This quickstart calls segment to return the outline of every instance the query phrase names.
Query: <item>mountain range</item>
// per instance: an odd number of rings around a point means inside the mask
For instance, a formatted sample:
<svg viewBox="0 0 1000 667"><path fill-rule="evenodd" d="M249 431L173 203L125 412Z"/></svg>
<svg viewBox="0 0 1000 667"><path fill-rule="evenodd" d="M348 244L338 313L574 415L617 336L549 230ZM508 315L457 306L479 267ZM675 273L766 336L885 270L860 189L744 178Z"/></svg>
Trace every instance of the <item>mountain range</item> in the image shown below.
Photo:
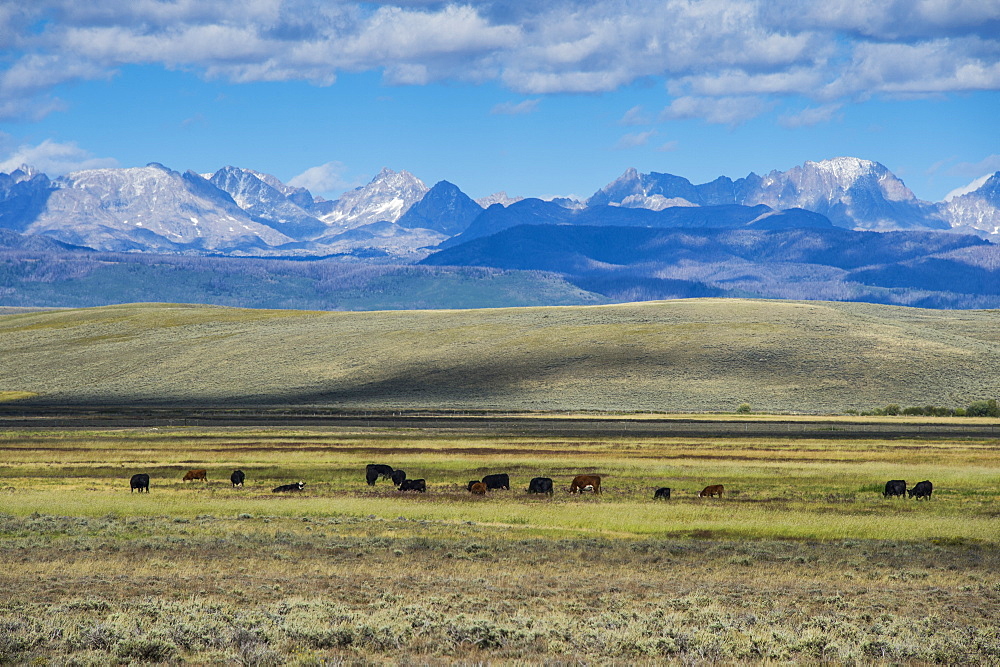
<svg viewBox="0 0 1000 667"><path fill-rule="evenodd" d="M425 286L401 291L431 289L441 277L491 281L490 273L442 273L437 267L480 267L537 273L509 280L523 286L559 279L561 303L696 296L747 296L857 300L937 307L999 307L1000 295L1000 171L974 183L966 193L935 204L918 200L902 181L877 162L847 157L807 163L786 171L695 184L682 176L630 169L585 200L516 198L501 192L475 202L450 181L428 187L410 172L384 169L367 184L328 201L262 172L228 165L214 173L177 172L155 162L140 168L82 170L55 179L28 166L0 175L0 256L13 267L0 274L0 304L27 305L22 289L58 306L59 294L37 291L50 275L69 280L66 268L40 268L39 257L51 262L62 253L112 253L74 263L79 273L94 276L109 265L129 264L137 254L216 258L261 258L262 262L239 265L248 275L270 275L293 291L301 276L290 270L273 271L267 259L325 260L387 266L424 265L422 271L392 273ZM142 272L150 275L142 293L106 297L108 301L160 300L151 267L165 264L145 261ZM214 287L191 289L192 300L241 305ZM317 292L309 307L324 307L324 290L332 290L329 274L316 279ZM267 303L295 302L280 286ZM509 304L539 303L512 293ZM447 301L433 299L434 307L448 307ZM345 302L330 296L329 308Z"/></svg>
<svg viewBox="0 0 1000 667"><path fill-rule="evenodd" d="M228 166L212 174L180 173L155 162L140 168L82 170L53 179L27 166L0 176L0 227L105 251L138 251L164 253L282 256L350 255L410 262L426 257L439 244L450 246L519 224L544 224L724 227L747 224L759 227L767 215L771 224L819 226L828 224L854 230L955 230L987 237L1000 237L1000 171L971 192L944 202L931 203L918 200L902 181L877 162L847 157L803 164L787 171L695 184L680 176L654 172L645 175L632 168L583 202L570 200L518 200L499 193L477 202L445 180L429 188L410 172L384 169L367 184L329 202L259 171Z"/></svg>

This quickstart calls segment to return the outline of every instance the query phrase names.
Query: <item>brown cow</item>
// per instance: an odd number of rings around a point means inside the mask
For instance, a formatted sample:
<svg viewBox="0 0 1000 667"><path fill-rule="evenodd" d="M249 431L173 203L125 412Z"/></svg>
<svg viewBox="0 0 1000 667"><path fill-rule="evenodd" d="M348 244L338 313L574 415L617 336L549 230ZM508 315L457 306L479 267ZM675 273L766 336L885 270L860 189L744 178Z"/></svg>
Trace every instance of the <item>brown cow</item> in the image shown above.
<svg viewBox="0 0 1000 667"><path fill-rule="evenodd" d="M479 495L485 495L487 491L487 485L481 482L476 482L470 486L470 490L472 494Z"/></svg>
<svg viewBox="0 0 1000 667"><path fill-rule="evenodd" d="M591 487L595 494L600 494L601 477L597 475L577 475L574 479L571 485L570 489L570 493L583 492L587 487Z"/></svg>
<svg viewBox="0 0 1000 667"><path fill-rule="evenodd" d="M191 470L187 472L184 476L182 481L186 481L201 480L207 482L207 471L203 469L199 470Z"/></svg>
<svg viewBox="0 0 1000 667"><path fill-rule="evenodd" d="M711 485L704 488L698 495L698 497L712 497L717 495L721 498L723 495L724 489L724 485L718 484L720 485Z"/></svg>

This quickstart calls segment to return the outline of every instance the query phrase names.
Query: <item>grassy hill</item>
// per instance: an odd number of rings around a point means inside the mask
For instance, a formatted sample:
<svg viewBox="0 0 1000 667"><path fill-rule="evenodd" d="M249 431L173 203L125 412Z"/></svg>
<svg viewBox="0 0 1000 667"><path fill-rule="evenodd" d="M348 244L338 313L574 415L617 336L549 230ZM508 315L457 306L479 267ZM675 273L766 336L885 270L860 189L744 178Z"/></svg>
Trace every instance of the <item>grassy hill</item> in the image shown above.
<svg viewBox="0 0 1000 667"><path fill-rule="evenodd" d="M746 401L756 410L826 413L896 404L960 407L979 399L1000 397L1000 312L923 310L853 303L696 299L616 305L446 311L331 312L235 309L209 306L146 304L2 315L0 321L0 392L29 392L39 396L27 400L74 403L226 405L315 405L381 409L440 408L535 410L615 410L730 411Z"/></svg>

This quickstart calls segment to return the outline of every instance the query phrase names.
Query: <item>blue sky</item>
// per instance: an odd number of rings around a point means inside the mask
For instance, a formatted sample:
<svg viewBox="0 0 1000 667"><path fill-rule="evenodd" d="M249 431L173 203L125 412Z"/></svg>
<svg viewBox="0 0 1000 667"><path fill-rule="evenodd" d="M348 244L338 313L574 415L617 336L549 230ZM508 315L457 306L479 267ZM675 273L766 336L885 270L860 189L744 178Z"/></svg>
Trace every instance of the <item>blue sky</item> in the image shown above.
<svg viewBox="0 0 1000 667"><path fill-rule="evenodd" d="M806 161L849 155L879 161L899 176L919 198L933 201L1000 166L1000 0L823 0L687 0L580 2L575 0L363 3L301 0L171 1L0 0L0 170L8 171L25 161L54 176L80 168L140 166L155 160L177 170L209 172L229 164L264 171L328 197L367 181L384 166L411 171L429 185L447 179L475 198L501 190L520 196L588 196L629 168L678 174L697 182L791 168Z"/></svg>

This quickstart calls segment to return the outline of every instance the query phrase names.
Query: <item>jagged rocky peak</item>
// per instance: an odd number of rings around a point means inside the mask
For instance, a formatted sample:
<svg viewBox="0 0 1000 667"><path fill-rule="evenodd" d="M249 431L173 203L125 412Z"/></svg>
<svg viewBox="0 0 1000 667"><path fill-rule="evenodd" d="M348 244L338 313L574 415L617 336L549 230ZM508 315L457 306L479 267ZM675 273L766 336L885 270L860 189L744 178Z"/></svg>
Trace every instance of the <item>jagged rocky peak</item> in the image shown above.
<svg viewBox="0 0 1000 667"><path fill-rule="evenodd" d="M816 162L808 161L785 172L771 172L764 180L760 187L767 188L772 182L784 184L794 183L799 190L810 190L818 194L840 191L845 192L851 189L867 189L878 190L887 201L916 201L916 197L890 170L880 163L855 157L839 157Z"/></svg>
<svg viewBox="0 0 1000 667"><path fill-rule="evenodd" d="M953 227L966 228L991 235L1000 235L1000 171L975 180L967 186L951 193L944 201L936 205L941 217L949 222Z"/></svg>
<svg viewBox="0 0 1000 667"><path fill-rule="evenodd" d="M345 230L380 221L396 222L414 203L421 200L428 191L427 186L419 179L407 171L397 172L384 167L367 185L345 193L336 203L330 212L322 216L321 220L335 229Z"/></svg>

